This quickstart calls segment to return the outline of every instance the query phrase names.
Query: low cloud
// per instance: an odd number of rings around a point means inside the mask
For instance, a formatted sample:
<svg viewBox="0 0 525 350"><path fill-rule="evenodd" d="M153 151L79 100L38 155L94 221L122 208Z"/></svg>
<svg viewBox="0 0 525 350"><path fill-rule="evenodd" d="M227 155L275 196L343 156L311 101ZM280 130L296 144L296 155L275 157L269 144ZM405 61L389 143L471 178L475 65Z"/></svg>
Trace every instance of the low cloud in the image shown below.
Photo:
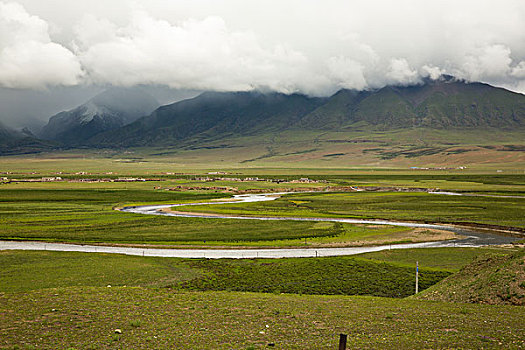
<svg viewBox="0 0 525 350"><path fill-rule="evenodd" d="M263 48L253 33L230 31L220 17L209 17L202 20L189 19L176 24L153 18L143 11L135 13L130 24L124 27L117 27L109 23L90 17L86 18L76 29L78 39L76 43L78 56L93 83L105 83L128 86L139 84L163 84L174 88L228 90L250 90L257 86L265 86L277 90L298 89L289 83L297 80L296 74L304 74L304 71L298 72L298 67L303 67L307 60L302 54L284 46L280 45L267 49Z"/></svg>
<svg viewBox="0 0 525 350"><path fill-rule="evenodd" d="M63 14L48 13L39 0L19 0L28 10L16 3L0 2L0 85L10 87L41 87L46 85L105 84L121 86L146 85L163 85L179 89L210 90L237 90L268 89L283 92L301 92L314 95L328 95L341 88L358 89L378 88L387 84L413 84L428 76L435 78L442 74L451 74L468 80L483 81L523 91L525 76L525 3L521 0L502 0L496 5L490 0L426 1L415 0L351 2L340 0L317 2L269 0L262 2L248 0L196 1L179 1L143 0L140 6L133 0L119 0L117 5L105 6L103 0L92 0L92 5L77 5L67 0L56 0L57 5L63 2Z"/></svg>
<svg viewBox="0 0 525 350"><path fill-rule="evenodd" d="M48 24L38 17L29 15L23 7L16 3L6 3L0 2L0 86L15 88L41 88L47 85L76 85L83 74L80 63L75 55L69 50L63 46L50 40Z"/></svg>
<svg viewBox="0 0 525 350"><path fill-rule="evenodd" d="M392 58L388 66L388 71L386 72L386 76L391 84L409 85L418 83L420 80L420 76L416 70L411 68L407 60L403 58Z"/></svg>

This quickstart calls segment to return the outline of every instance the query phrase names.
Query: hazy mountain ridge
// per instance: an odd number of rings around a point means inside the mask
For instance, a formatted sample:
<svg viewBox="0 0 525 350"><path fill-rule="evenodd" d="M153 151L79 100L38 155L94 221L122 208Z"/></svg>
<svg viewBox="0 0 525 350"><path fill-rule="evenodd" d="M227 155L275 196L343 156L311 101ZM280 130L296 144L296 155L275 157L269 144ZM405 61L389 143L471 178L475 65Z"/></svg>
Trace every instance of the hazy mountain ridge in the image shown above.
<svg viewBox="0 0 525 350"><path fill-rule="evenodd" d="M28 129L21 132L10 129L0 123L0 155L33 153L51 150L58 146L53 142L40 140L33 136L28 134Z"/></svg>
<svg viewBox="0 0 525 350"><path fill-rule="evenodd" d="M72 110L59 113L51 117L48 123L40 132L39 136L44 139L58 141L67 145L74 146L79 146L84 144L88 140L94 136L102 132L119 128L133 121L142 116L149 114L159 106L159 103L150 95L139 90L131 89L109 89L91 99L84 104Z"/></svg>
<svg viewBox="0 0 525 350"><path fill-rule="evenodd" d="M449 130L497 130L503 134L507 131L525 129L525 95L479 83L468 83L448 76L437 80L426 79L423 84L411 86L387 86L377 90L365 91L341 90L327 98L317 98L299 94L265 93L255 91L249 92L206 92L196 97L160 107L145 117L144 108L152 108L153 102L142 94L131 94L125 90L118 90L117 95L105 92L71 111L60 113L53 117L41 134L47 139L57 140L67 147L118 148L159 146L182 147L211 141L228 140L245 137L245 141L235 143L236 147L256 139L267 140L284 132L288 135L298 135L293 142L313 143L312 135L335 132L344 137L341 133L360 132L371 136L378 132L390 130L408 130L433 129L442 132ZM137 117L136 121L123 125ZM290 140L278 139L282 143ZM291 154L297 150L290 149Z"/></svg>
<svg viewBox="0 0 525 350"><path fill-rule="evenodd" d="M426 127L439 129L456 128L525 128L525 95L479 83L469 83L448 77L438 80L426 80L422 85L408 86L389 86L373 91L363 91L341 90L329 98L312 98L298 94L286 95L277 93L265 94L258 92L208 92L191 99L160 107L150 115L120 129L100 134L89 141L93 145L97 144L109 146L113 143L121 147L173 145L190 138L207 139L227 138L233 135L251 135L286 130L302 129L332 131L350 130L357 127L363 130L379 130Z"/></svg>
<svg viewBox="0 0 525 350"><path fill-rule="evenodd" d="M158 144L172 144L197 135L208 138L213 137L226 137L233 134L253 134L262 130L266 131L281 130L288 127L325 101L321 98L312 98L298 94L286 95L278 93L265 94L257 92L206 92L196 97L159 108L149 116L141 118L135 122L116 131L103 133L90 140L91 144L109 144L113 143L120 146L142 146Z"/></svg>

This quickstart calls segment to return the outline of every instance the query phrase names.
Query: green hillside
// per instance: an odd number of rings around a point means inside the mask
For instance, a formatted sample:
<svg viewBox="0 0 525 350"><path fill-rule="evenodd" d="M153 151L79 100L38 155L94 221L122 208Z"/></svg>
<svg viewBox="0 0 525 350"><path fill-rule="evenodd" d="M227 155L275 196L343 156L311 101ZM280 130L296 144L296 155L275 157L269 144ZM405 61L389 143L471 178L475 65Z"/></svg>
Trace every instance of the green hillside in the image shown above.
<svg viewBox="0 0 525 350"><path fill-rule="evenodd" d="M479 259L463 268L461 271L447 278L438 284L421 293L417 299L470 303L495 304L525 305L525 250L520 251L509 255L492 255Z"/></svg>
<svg viewBox="0 0 525 350"><path fill-rule="evenodd" d="M98 149L128 149L132 152L158 156L174 157L183 164L199 163L262 166L287 166L291 164L309 167L342 167L353 166L376 167L459 167L488 164L499 169L510 164L519 167L525 163L525 95L479 83L470 83L443 76L440 80L425 80L421 85L407 86L387 86L377 90L363 91L342 90L327 98L312 98L305 95L255 92L206 92L194 98L160 107L150 115L115 130L96 132L85 140L81 137L74 137L78 142L74 147ZM48 143L30 139L12 141L4 136L0 146L1 154L36 152L47 149Z"/></svg>
<svg viewBox="0 0 525 350"><path fill-rule="evenodd" d="M477 83L468 83L448 77L442 80L434 81L428 80L422 85L403 87L388 86L376 91L365 92L341 91L335 95L325 104L304 118L301 125L313 129L321 129L330 130L343 128L348 129L355 129L355 123L364 123L373 129L387 129L420 127L441 128L489 127L500 128L525 127L525 96L485 84Z"/></svg>

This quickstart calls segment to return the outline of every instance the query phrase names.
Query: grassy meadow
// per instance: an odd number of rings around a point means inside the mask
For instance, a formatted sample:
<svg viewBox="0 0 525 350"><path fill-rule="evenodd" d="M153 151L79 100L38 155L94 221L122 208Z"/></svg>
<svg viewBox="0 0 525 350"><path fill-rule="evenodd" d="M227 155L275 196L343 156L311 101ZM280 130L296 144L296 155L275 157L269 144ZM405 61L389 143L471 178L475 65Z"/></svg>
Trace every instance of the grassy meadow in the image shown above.
<svg viewBox="0 0 525 350"><path fill-rule="evenodd" d="M462 276L477 259L500 259L523 248L449 248L392 250L347 257L231 260L182 259L67 252L33 251L0 251L0 349L255 349L271 347L281 349L335 349L339 333L349 334L348 348L371 349L413 348L495 348L518 349L525 347L524 307L419 300L414 297L414 267L417 260L420 267L420 290L433 290L456 275ZM470 222L524 228L525 198L453 197L421 193L392 191L391 187L437 188L464 193L523 196L525 192L525 176L520 169L505 168L501 174L495 168L457 170L349 169L335 160L343 156L324 157L332 167L316 168L317 159L297 167L261 168L265 158L241 164L226 159L222 167L215 162L197 164L190 159L195 153L149 156L152 149L125 154L65 152L47 157L27 156L0 158L1 177L24 179L57 176L68 179L138 176L159 179L151 182L48 182L0 182L0 239L177 247L298 247L370 245L451 238L435 232L397 227L320 222L232 220L151 216L119 212L113 208L129 205L203 202L232 195L211 187L235 187L240 191L281 191L293 188L323 189L328 186L384 187L382 192L322 193L293 193L271 202L184 207L178 209L244 215L379 218L416 221ZM224 171L223 177L253 176L289 180L307 177L323 182L307 184L221 181L209 182L194 180L211 171ZM167 191L163 189L178 186L199 188L195 190ZM282 157L302 157L316 151ZM445 292L457 287L446 284ZM254 159L261 153L253 150Z"/></svg>
<svg viewBox="0 0 525 350"><path fill-rule="evenodd" d="M340 131L327 130L323 131L302 129L278 131L248 135L239 135L217 140L197 138L185 144L117 150L108 149L92 150L71 150L49 153L44 156L36 155L5 157L4 164L10 164L15 168L33 171L38 167L51 170L86 171L92 172L100 170L127 173L142 169L146 172L165 171L186 171L210 169L253 169L260 174L265 168L292 169L348 169L362 168L372 170L380 168L407 170L411 167L442 167L449 168L466 167L470 170L495 173L499 170L523 174L525 167L525 158L523 150L523 130L473 129L466 128L453 130L422 128L408 129L370 130L370 126L353 125ZM21 157L25 160L25 164L18 164Z"/></svg>
<svg viewBox="0 0 525 350"><path fill-rule="evenodd" d="M280 199L269 202L246 203L238 204L203 205L177 208L177 210L199 212L255 216L259 215L285 217L289 216L304 217L330 217L372 219L384 219L435 222L474 223L525 228L525 198L506 198L453 196L423 193L385 192L353 192L351 193L304 193L287 195Z"/></svg>
<svg viewBox="0 0 525 350"><path fill-rule="evenodd" d="M283 222L149 216L119 212L112 209L119 206L152 203L164 204L196 202L231 196L211 188L215 187L235 187L239 190L280 191L295 187L323 189L328 186L379 186L389 188L397 186L435 188L478 194L494 193L508 195L523 195L525 186L524 175L431 175L419 178L412 174L294 175L259 175L268 178L296 179L304 176L323 181L310 184L278 183L263 181L216 181L208 182L195 180L196 175L164 175L154 175L159 181L123 183L119 182L85 183L79 182L14 182L0 184L0 238L89 243L215 246L294 246L359 245L386 244L452 238L423 230L415 231L406 228L368 225L355 225L321 222L305 222L289 221ZM524 228L525 198L464 197L405 192L387 192L322 193L294 193L271 202L183 207L180 210L241 215L295 216L310 217L340 217L442 222L467 222ZM63 175L64 179L91 178L105 178L105 174ZM167 191L154 187L168 188L177 186L201 188L193 191ZM37 178L43 174L12 174L12 178L23 176Z"/></svg>
<svg viewBox="0 0 525 350"><path fill-rule="evenodd" d="M166 185L166 182L148 183L16 183L0 186L0 221L3 228L0 232L0 238L5 239L54 241L84 243L110 243L132 244L233 246L237 245L272 246L304 246L306 237L308 245L348 242L372 243L380 240L386 243L409 240L414 237L409 229L395 227L383 227L370 229L362 225L345 225L333 223L288 221L284 222L264 221L207 219L203 218L180 218L123 213L112 209L126 204L149 203L178 203L203 201L216 198L223 198L228 195L211 191L176 192L153 189L158 184ZM429 233L427 238L432 239L433 235Z"/></svg>
<svg viewBox="0 0 525 350"><path fill-rule="evenodd" d="M395 293L405 290L412 295L414 261L420 258L421 274L431 284L451 274L477 258L489 255L501 256L512 251L501 249L460 248L455 250L441 248L437 249L416 249L365 254L357 257L260 260L193 260L63 252L0 252L2 271L0 281L0 348L12 349L212 348L217 349L256 349L271 346L282 349L336 349L339 333L349 334L349 348L381 349L394 348L499 348L519 349L525 345L523 319L525 311L522 307L468 304L402 299ZM291 279L295 282L295 290L284 290L283 281ZM264 290L263 282L275 284L273 290ZM386 291L392 298L374 297ZM255 288L262 289L257 293L245 291ZM240 284L244 280L256 283ZM344 288L351 286L360 290ZM318 295L327 293L339 295Z"/></svg>

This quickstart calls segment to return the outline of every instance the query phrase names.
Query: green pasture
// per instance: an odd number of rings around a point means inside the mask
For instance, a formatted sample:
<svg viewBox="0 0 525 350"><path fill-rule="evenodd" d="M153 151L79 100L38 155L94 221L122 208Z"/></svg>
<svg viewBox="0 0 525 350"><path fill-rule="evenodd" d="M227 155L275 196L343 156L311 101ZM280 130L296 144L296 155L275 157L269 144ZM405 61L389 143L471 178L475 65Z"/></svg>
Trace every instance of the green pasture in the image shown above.
<svg viewBox="0 0 525 350"><path fill-rule="evenodd" d="M497 248L426 248L422 249L392 250L342 257L275 259L220 259L216 260L129 256L116 254L40 251L0 251L0 292L24 292L29 290L75 286L112 287L123 286L153 288L166 287L178 289L203 290L224 290L266 292L274 293L368 295L395 297L411 295L414 291L414 268L417 260L421 268L421 289L428 287L461 268L480 256L508 254L516 250Z"/></svg>
<svg viewBox="0 0 525 350"><path fill-rule="evenodd" d="M290 194L274 201L236 204L204 205L177 208L181 210L208 213L217 213L231 215L294 217L330 217L372 219L382 219L450 223L474 223L525 228L525 198L504 198L453 196L423 193L387 192L353 192L351 193L304 193Z"/></svg>
<svg viewBox="0 0 525 350"><path fill-rule="evenodd" d="M2 347L9 349L208 349L337 349L339 333L348 334L348 347L358 349L439 349L443 348L470 349L519 349L525 346L524 311L522 307L448 303L368 297L292 295L233 292L182 292L163 289L150 289L131 287L70 287L0 295L0 336Z"/></svg>
<svg viewBox="0 0 525 350"><path fill-rule="evenodd" d="M223 198L229 195L210 191L190 191L184 192L153 190L158 184L173 185L183 180L148 183L11 183L0 187L0 222L3 228L0 232L0 239L60 241L86 243L118 243L141 244L226 246L233 245L252 246L294 246L335 244L368 245L366 244L410 242L412 238L407 237L408 229L400 227L355 225L321 222L236 220L198 218L181 218L124 213L112 209L115 207L150 203L178 203L197 202L217 198ZM433 236L429 234L424 240L434 240Z"/></svg>
<svg viewBox="0 0 525 350"><path fill-rule="evenodd" d="M286 349L336 349L339 333L348 334L349 348L376 349L407 348L499 348L518 349L525 346L524 309L520 307L452 303L366 296L326 295L310 295L319 293L380 295L386 292L391 296L398 297L397 292L405 290L411 295L415 258L420 261L422 281L435 282L478 257L508 251L478 248L441 248L371 253L353 257L259 260L192 260L85 253L9 251L0 252L0 263L3 268L0 277L0 347L8 349L125 349L176 348L252 349L272 347ZM270 293L245 292L254 289Z"/></svg>

